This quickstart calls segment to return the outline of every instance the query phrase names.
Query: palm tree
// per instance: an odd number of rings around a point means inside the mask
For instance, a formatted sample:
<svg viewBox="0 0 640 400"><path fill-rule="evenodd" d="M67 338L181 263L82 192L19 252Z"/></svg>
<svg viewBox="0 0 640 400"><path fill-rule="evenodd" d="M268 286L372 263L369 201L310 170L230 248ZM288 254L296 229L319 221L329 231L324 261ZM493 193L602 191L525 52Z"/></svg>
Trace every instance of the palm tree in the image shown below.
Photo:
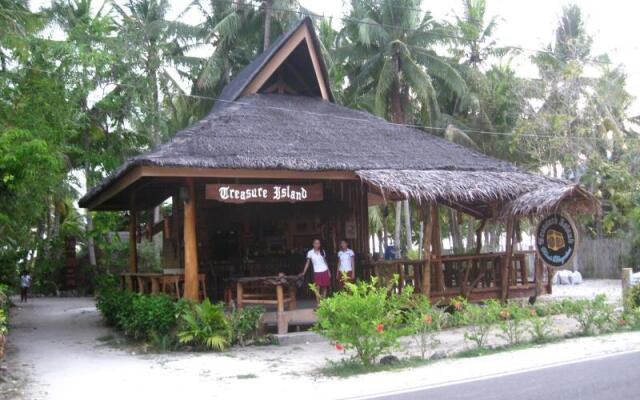
<svg viewBox="0 0 640 400"><path fill-rule="evenodd" d="M230 2L215 0L194 0L187 9L197 9L204 17L204 21L197 26L196 43L192 46L210 45L214 49L210 56L204 60L193 59L194 64L201 63L198 73L195 90L198 94L207 95L215 97L237 72L245 66L269 46L271 37L282 33L298 21L306 11L299 4L297 0L264 0L261 6L256 6L250 2Z"/></svg>
<svg viewBox="0 0 640 400"><path fill-rule="evenodd" d="M6 50L24 47L26 38L28 34L41 28L44 21L39 14L30 12L27 0L0 0L0 69L5 72L7 62L9 55Z"/></svg>
<svg viewBox="0 0 640 400"><path fill-rule="evenodd" d="M372 109L375 113L399 124L412 123L436 124L441 116L438 101L438 91L435 84L461 96L467 91L466 84L458 72L447 60L436 53L434 46L452 42L452 28L435 20L430 13L419 11L420 0L352 0L348 19L338 38L337 57L344 63L350 87L345 90L345 100L352 106ZM409 200L405 200L405 225L407 232L406 249L411 248ZM396 209L396 247L400 244L399 219L403 209L398 205Z"/></svg>

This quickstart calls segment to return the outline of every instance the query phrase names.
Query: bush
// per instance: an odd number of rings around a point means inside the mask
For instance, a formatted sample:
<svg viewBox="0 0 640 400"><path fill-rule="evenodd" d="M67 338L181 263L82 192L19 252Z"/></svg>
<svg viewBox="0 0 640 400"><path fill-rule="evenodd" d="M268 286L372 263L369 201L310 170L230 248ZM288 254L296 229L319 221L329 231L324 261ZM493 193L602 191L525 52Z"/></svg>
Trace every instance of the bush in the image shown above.
<svg viewBox="0 0 640 400"><path fill-rule="evenodd" d="M221 351L227 349L230 343L231 335L229 324L225 316L222 304L212 304L207 298L200 304L192 304L183 311L179 318L178 335L180 343L193 344L199 347Z"/></svg>
<svg viewBox="0 0 640 400"><path fill-rule="evenodd" d="M437 332L441 330L444 324L446 316L445 312L431 305L429 298L423 295L418 295L413 301L409 315L409 321L412 333L419 348L421 353L421 358L424 359L428 350L436 347L440 343L435 337Z"/></svg>
<svg viewBox="0 0 640 400"><path fill-rule="evenodd" d="M357 358L363 366L368 367L374 363L378 356L398 345L398 339L403 332L403 311L408 304L413 292L410 286L404 288L401 295L391 289L397 280L397 276L392 279L389 287L378 287L378 280L374 277L370 282L362 281L355 283L345 283L345 290L337 293L332 297L321 300L316 312L317 320L314 330L334 342L338 350L354 350Z"/></svg>
<svg viewBox="0 0 640 400"><path fill-rule="evenodd" d="M563 307L567 316L576 320L580 324L581 335L592 335L598 333L602 333L611 331L615 325L614 316L614 307L606 302L606 295L598 295L592 300L585 299L573 300L567 299L563 301Z"/></svg>
<svg viewBox="0 0 640 400"><path fill-rule="evenodd" d="M469 325L464 334L465 339L474 343L477 349L481 349L485 347L486 343L491 327L498 322L498 317L501 307L500 303L494 300L488 300L487 302L481 305L470 305L465 302L463 305L464 309L463 314L464 322Z"/></svg>
<svg viewBox="0 0 640 400"><path fill-rule="evenodd" d="M124 333L136 339L148 340L154 335L167 335L176 325L175 305L172 299L168 296L163 294L149 295L133 294L132 299L130 304L130 308L126 307L119 317L119 323Z"/></svg>
<svg viewBox="0 0 640 400"><path fill-rule="evenodd" d="M514 302L509 302L506 306L502 307L498 314L498 325L503 334L499 335L511 345L515 345L521 342L522 336L526 330L526 323L531 317L530 309L524 308L519 304Z"/></svg>
<svg viewBox="0 0 640 400"><path fill-rule="evenodd" d="M539 316L535 308L531 308L530 311L531 317L529 320L529 331L532 337L533 342L538 343L544 343L549 341L553 332L551 328L552 324L552 320L550 315Z"/></svg>
<svg viewBox="0 0 640 400"><path fill-rule="evenodd" d="M110 275L105 275L96 279L96 306L109 326L117 326L119 315L124 303L131 300L125 297L131 294L120 290L117 279Z"/></svg>
<svg viewBox="0 0 640 400"><path fill-rule="evenodd" d="M625 304L629 309L634 310L640 307L640 284L629 287L625 293Z"/></svg>
<svg viewBox="0 0 640 400"><path fill-rule="evenodd" d="M262 335L262 323L261 319L265 309L261 307L247 307L235 310L235 311L229 315L229 321L232 334L231 342L234 344L238 344L241 346L245 346L256 343L262 343L261 339Z"/></svg>

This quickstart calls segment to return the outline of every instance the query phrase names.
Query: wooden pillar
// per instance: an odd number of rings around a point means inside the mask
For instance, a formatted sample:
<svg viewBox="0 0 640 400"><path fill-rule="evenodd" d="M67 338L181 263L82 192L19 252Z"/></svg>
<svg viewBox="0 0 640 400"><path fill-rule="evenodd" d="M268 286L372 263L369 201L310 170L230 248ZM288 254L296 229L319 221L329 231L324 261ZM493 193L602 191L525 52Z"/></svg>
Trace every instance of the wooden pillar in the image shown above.
<svg viewBox="0 0 640 400"><path fill-rule="evenodd" d="M426 296L429 296L431 291L431 246L433 227L433 219L431 216L431 204L426 204L422 207L423 225L423 257L424 261L421 286L422 293Z"/></svg>
<svg viewBox="0 0 640 400"><path fill-rule="evenodd" d="M445 289L444 275L443 266L440 260L442 253L442 246L438 204L436 203L432 203L430 209L430 217L432 225L432 243L431 243L433 255L438 260L433 263L435 272L436 284L436 290L442 293Z"/></svg>
<svg viewBox="0 0 640 400"><path fill-rule="evenodd" d="M137 213L134 208L133 203L134 201L132 196L130 209L129 222L129 264L131 273L137 273L138 269L137 254Z"/></svg>
<svg viewBox="0 0 640 400"><path fill-rule="evenodd" d="M196 198L194 180L190 177L187 181L186 197L184 207L184 264L184 276L185 280L184 287L184 298L198 301L199 296L198 289L198 263L197 246L196 223Z"/></svg>
<svg viewBox="0 0 640 400"><path fill-rule="evenodd" d="M501 267L501 299L504 303L508 298L508 294L510 282L510 274L512 258L514 237L514 221L513 217L508 217L507 221L506 236L506 255L503 259Z"/></svg>

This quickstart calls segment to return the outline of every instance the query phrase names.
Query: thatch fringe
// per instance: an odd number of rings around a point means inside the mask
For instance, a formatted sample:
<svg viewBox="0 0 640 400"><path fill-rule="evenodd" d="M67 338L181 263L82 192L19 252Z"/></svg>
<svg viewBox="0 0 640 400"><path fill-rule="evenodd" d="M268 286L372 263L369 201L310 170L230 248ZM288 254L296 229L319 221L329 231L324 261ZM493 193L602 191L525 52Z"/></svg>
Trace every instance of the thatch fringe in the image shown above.
<svg viewBox="0 0 640 400"><path fill-rule="evenodd" d="M364 181L378 188L382 194L386 194L396 197L411 198L419 202L423 201L449 203L484 204L495 202L502 203L500 215L527 216L544 214L568 203L573 203L569 210L575 212L594 212L598 203L592 195L573 183L526 172L468 171L438 170L360 170L355 173Z"/></svg>

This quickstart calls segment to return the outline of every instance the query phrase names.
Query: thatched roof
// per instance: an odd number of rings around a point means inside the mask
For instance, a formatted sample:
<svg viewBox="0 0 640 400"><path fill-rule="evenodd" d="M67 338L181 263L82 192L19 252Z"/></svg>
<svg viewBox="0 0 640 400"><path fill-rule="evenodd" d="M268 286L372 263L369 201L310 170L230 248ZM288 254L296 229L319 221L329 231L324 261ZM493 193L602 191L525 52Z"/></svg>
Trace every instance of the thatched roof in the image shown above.
<svg viewBox="0 0 640 400"><path fill-rule="evenodd" d="M384 195L394 195L455 205L483 216L495 215L495 203L500 203L502 210L508 205L511 214L541 213L579 196L593 202L593 197L570 182L555 180L527 172L510 163L493 158L417 129L394 124L365 112L347 108L318 97L277 94L258 94L239 96L264 65L271 62L278 49L287 44L287 38L299 29L308 29L311 21L303 20L299 25L274 43L270 49L252 63L223 91L221 104L202 120L177 134L173 139L150 152L130 159L117 171L80 200L80 206L84 207L137 166L176 167L215 169L245 169L307 171L350 171ZM307 46L319 47L314 32L311 40L305 39L289 57L309 57ZM308 69L311 64L295 59L285 61ZM324 63L320 61L322 75L327 75ZM313 76L318 77L317 67L312 68Z"/></svg>

